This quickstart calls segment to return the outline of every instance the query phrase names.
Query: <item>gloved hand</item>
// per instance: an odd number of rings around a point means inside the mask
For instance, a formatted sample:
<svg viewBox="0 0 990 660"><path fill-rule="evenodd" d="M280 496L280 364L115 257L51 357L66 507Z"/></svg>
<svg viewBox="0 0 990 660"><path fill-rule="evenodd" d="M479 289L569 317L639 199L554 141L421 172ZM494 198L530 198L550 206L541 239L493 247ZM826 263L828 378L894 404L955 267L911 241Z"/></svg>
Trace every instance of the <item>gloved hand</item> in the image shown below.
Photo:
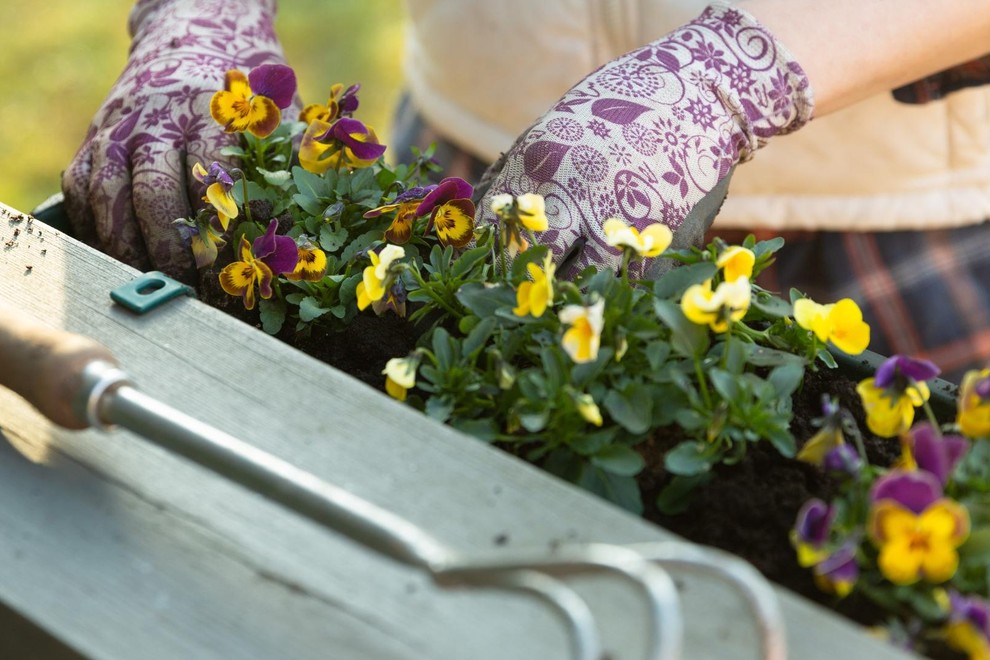
<svg viewBox="0 0 990 660"><path fill-rule="evenodd" d="M236 68L246 72L259 64L284 63L282 48L273 30L276 0L243 0L236 2L192 0L139 0L131 12L129 27L133 39L127 66L97 113L78 152L63 175L62 184L69 216L78 238L143 271L153 267L185 280L193 276L193 257L172 222L202 205L203 186L191 176L192 165L220 160L219 149L238 142L237 134L227 134L209 115L212 94L224 88L225 71ZM294 119L297 111L287 110L282 115Z"/></svg>
<svg viewBox="0 0 990 660"><path fill-rule="evenodd" d="M813 101L807 78L793 58L750 14L721 1L709 6L700 17L663 38L605 64L571 89L555 106L522 135L489 175L491 184L479 206L479 222L494 222L490 201L494 194L538 193L545 197L549 229L537 237L553 249L562 276L572 276L588 265L618 270L622 254L606 244L602 227L606 219L618 216L640 229L658 221L674 230L674 248L699 242L722 202L733 166L751 157L770 137L795 130L811 119ZM655 260L640 263L639 276L658 276Z"/></svg>

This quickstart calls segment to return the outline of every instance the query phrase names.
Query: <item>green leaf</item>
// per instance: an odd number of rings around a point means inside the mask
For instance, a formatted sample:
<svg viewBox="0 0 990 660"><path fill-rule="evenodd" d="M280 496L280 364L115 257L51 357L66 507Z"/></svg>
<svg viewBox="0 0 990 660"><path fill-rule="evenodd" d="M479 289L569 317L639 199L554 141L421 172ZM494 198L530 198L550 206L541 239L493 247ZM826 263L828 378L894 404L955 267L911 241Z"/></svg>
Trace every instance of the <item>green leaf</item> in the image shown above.
<svg viewBox="0 0 990 660"><path fill-rule="evenodd" d="M326 224L321 227L320 232L319 242L322 249L328 252L335 252L344 245L348 237L348 230L342 226L336 228L330 224Z"/></svg>
<svg viewBox="0 0 990 660"><path fill-rule="evenodd" d="M314 197L301 193L295 193L292 197L293 201L308 214L315 217L321 217L325 204Z"/></svg>
<svg viewBox="0 0 990 660"><path fill-rule="evenodd" d="M549 420L549 412L545 409L529 409L518 412L518 418L520 423L525 429L531 433L537 433L543 430Z"/></svg>
<svg viewBox="0 0 990 660"><path fill-rule="evenodd" d="M794 437L786 429L770 429L767 434L767 439L777 450L783 457L791 458L795 456L796 452L796 443Z"/></svg>
<svg viewBox="0 0 990 660"><path fill-rule="evenodd" d="M463 356L470 356L487 342L496 326L496 320L491 317L487 317L476 324L464 340L462 347ZM476 317L464 317L467 318L478 318Z"/></svg>
<svg viewBox="0 0 990 660"><path fill-rule="evenodd" d="M629 447L624 445L612 444L605 447L591 458L591 463L608 472L622 476L636 476L645 466L645 462L641 455Z"/></svg>
<svg viewBox="0 0 990 660"><path fill-rule="evenodd" d="M655 372L660 370L669 358L671 351L671 345L662 341L655 341L647 344L644 352L649 363L651 370Z"/></svg>
<svg viewBox="0 0 990 660"><path fill-rule="evenodd" d="M990 527L980 527L973 529L964 544L960 546L959 551L965 563L977 563L986 565L990 563Z"/></svg>
<svg viewBox="0 0 990 660"><path fill-rule="evenodd" d="M359 270L359 272L346 279L341 283L338 294L341 303L348 305L356 302L356 289L358 285L362 280L362 274Z"/></svg>
<svg viewBox="0 0 990 660"><path fill-rule="evenodd" d="M270 185L282 189L287 189L292 182L292 177L289 171L282 170L270 171L256 166L256 171L262 175L265 181Z"/></svg>
<svg viewBox="0 0 990 660"><path fill-rule="evenodd" d="M712 278L717 271L717 266L711 262L701 262L699 263L677 267L670 270L654 283L653 291L656 298L663 299L678 297L691 285L698 284Z"/></svg>
<svg viewBox="0 0 990 660"><path fill-rule="evenodd" d="M715 368L711 368L708 372L708 376L718 394L726 401L740 401L742 394L742 390L737 376L723 370Z"/></svg>
<svg viewBox="0 0 990 660"><path fill-rule="evenodd" d="M488 287L478 282L472 282L461 287L455 295L458 301L468 310L480 318L492 317L499 308L510 307L515 307L516 303L515 292L510 288L502 284L492 287Z"/></svg>
<svg viewBox="0 0 990 660"><path fill-rule="evenodd" d="M758 292L752 297L751 304L766 315L773 318L783 318L791 316L793 311L791 304L784 300L778 297L765 292Z"/></svg>
<svg viewBox="0 0 990 660"><path fill-rule="evenodd" d="M286 316L286 307L284 302L276 298L269 299L259 299L259 307L260 319L262 323L262 329L267 333L271 335L275 335L282 329Z"/></svg>
<svg viewBox="0 0 990 660"><path fill-rule="evenodd" d="M551 474L573 483L577 483L581 477L587 462L569 449L563 448L558 448L550 453L543 464L543 468Z"/></svg>
<svg viewBox="0 0 990 660"><path fill-rule="evenodd" d="M696 489L709 482L713 477L713 473L708 472L690 476L675 476L660 493L656 501L657 506L660 511L668 515L674 515L682 513L687 510L691 503Z"/></svg>
<svg viewBox="0 0 990 660"><path fill-rule="evenodd" d="M328 197L331 192L331 188L327 180L319 175L308 171L299 166L292 167L292 176L298 191L302 194L310 198ZM316 213L318 214L322 212L322 208Z"/></svg>
<svg viewBox="0 0 990 660"><path fill-rule="evenodd" d="M805 371L803 365L799 363L790 363L775 367L769 375L768 380L773 386L780 398L789 398L797 389L803 380Z"/></svg>
<svg viewBox="0 0 990 660"><path fill-rule="evenodd" d="M445 397L431 397L426 401L425 412L427 416L440 422L446 422L453 410L454 403Z"/></svg>
<svg viewBox="0 0 990 660"><path fill-rule="evenodd" d="M664 463L666 470L676 475L689 476L701 474L710 471L716 459L709 452L709 447L697 441L686 441L679 444L666 454L664 458Z"/></svg>
<svg viewBox="0 0 990 660"><path fill-rule="evenodd" d="M300 320L306 322L310 322L330 311L329 309L321 306L315 297L307 296L300 301L299 306L299 312Z"/></svg>
<svg viewBox="0 0 990 660"><path fill-rule="evenodd" d="M631 383L622 390L610 390L604 399L603 405L614 420L631 433L636 434L642 434L649 430L652 419L652 393L649 387L641 384Z"/></svg>
<svg viewBox="0 0 990 660"><path fill-rule="evenodd" d="M432 341L433 351L438 363L438 369L445 371L449 370L454 364L454 354L451 345L451 339L449 333L442 327L437 327L433 334Z"/></svg>
<svg viewBox="0 0 990 660"><path fill-rule="evenodd" d="M484 261L490 255L490 249L486 246L481 246L469 250L463 253L454 263L451 270L451 275L456 278L462 278L468 274L478 264Z"/></svg>
<svg viewBox="0 0 990 660"><path fill-rule="evenodd" d="M226 146L221 149L219 153L224 156L231 156L243 159L247 156L246 151L242 148L238 146Z"/></svg>
<svg viewBox="0 0 990 660"><path fill-rule="evenodd" d="M450 426L481 441L488 443L492 442L497 438L499 430L494 418L472 419L461 419L459 418L449 421Z"/></svg>
<svg viewBox="0 0 990 660"><path fill-rule="evenodd" d="M723 347L723 351L727 351L725 366L726 371L732 374L739 375L744 371L751 350L755 348L755 345L741 341L732 340L724 343Z"/></svg>
<svg viewBox="0 0 990 660"><path fill-rule="evenodd" d="M643 511L642 499L637 481L632 477L610 473L597 467L585 464L578 485L637 515L641 515Z"/></svg>
<svg viewBox="0 0 990 660"><path fill-rule="evenodd" d="M671 344L676 352L687 357L696 357L706 352L710 343L708 328L697 325L692 322L686 317L678 304L668 300L656 300L654 304L655 310L660 319L672 330Z"/></svg>
<svg viewBox="0 0 990 660"><path fill-rule="evenodd" d="M575 452L583 456L591 456L599 452L613 441L618 432L618 428L613 426L609 428L605 428L588 433L583 433L575 437L569 439L568 444Z"/></svg>
<svg viewBox="0 0 990 660"><path fill-rule="evenodd" d="M352 239L343 250L340 257L341 263L347 263L354 259L358 253L368 248L377 241L382 239L383 235L382 230L371 230Z"/></svg>
<svg viewBox="0 0 990 660"><path fill-rule="evenodd" d="M772 367L792 363L803 363L803 359L791 353L767 347L757 346L750 351L747 361L752 365L758 367Z"/></svg>

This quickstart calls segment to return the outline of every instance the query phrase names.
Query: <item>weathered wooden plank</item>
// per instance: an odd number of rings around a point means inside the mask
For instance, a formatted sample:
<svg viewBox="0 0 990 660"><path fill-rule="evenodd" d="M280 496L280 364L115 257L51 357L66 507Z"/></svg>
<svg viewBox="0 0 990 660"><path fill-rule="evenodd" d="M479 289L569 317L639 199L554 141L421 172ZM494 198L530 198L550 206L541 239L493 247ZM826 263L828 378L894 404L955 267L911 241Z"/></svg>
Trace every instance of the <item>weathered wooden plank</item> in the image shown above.
<svg viewBox="0 0 990 660"><path fill-rule="evenodd" d="M523 597L486 591L441 591L417 573L379 557L268 502L126 433L66 432L52 427L11 392L0 391L0 426L14 445L49 458L44 467L21 460L9 447L0 454L0 560L18 570L0 572L0 601L90 657L127 659L139 645L143 657L528 658L566 658L564 634L546 609ZM632 542L672 538L669 534L506 455L437 424L368 387L193 299L178 300L141 318L111 304L108 292L137 273L38 223L15 222L0 216L0 240L10 240L14 226L22 229L13 246L0 252L0 297L46 325L87 335L109 346L143 391L403 516L457 550L468 552L507 546L545 548L562 541ZM689 657L757 657L753 634L737 597L723 587L702 579L684 578ZM902 656L827 612L782 591L793 657L893 658ZM601 579L586 579L579 585L593 600L611 650L635 658L644 641L635 595Z"/></svg>

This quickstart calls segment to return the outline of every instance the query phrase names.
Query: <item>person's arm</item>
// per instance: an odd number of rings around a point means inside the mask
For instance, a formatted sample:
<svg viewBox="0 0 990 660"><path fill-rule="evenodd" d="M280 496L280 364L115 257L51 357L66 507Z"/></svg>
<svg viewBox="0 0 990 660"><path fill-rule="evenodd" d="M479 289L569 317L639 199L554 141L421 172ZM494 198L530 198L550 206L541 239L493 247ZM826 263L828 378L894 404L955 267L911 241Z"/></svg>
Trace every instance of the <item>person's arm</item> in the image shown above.
<svg viewBox="0 0 990 660"><path fill-rule="evenodd" d="M815 96L816 116L821 116L876 94L887 92L924 77L990 53L990 2L983 0L746 0L737 3L753 14L781 43L785 44L806 72Z"/></svg>

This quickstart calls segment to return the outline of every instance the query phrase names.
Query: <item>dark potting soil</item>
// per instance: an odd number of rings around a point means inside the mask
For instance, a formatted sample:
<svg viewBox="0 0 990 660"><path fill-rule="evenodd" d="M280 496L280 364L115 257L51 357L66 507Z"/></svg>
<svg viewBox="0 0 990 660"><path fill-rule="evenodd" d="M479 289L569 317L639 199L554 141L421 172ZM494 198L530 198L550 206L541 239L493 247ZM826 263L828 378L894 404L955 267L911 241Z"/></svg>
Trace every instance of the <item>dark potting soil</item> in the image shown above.
<svg viewBox="0 0 990 660"><path fill-rule="evenodd" d="M815 467L780 455L769 443L752 443L742 461L732 466L717 466L713 480L695 491L689 508L679 515L667 515L657 510L656 497L672 477L663 468L663 453L684 439L677 430L661 431L637 447L648 463L639 477L645 508L643 517L691 541L725 550L750 562L770 580L865 625L881 624L879 608L855 594L842 600L821 591L814 585L810 570L799 567L788 536L801 505L813 496L828 501L835 492L835 484ZM298 349L382 391L384 387L383 369L388 359L410 353L417 335L407 321L390 314L378 318L369 312L361 315L340 334L314 328L310 336L297 335L289 321L277 337ZM838 371L824 368L807 374L801 389L794 395L791 429L800 447L818 431L810 421L821 416L822 395L831 394L855 417L860 429L866 428L855 384ZM245 311L240 299L224 293L217 283L217 276L224 264L220 262L202 274L200 299L260 329L259 311ZM900 455L899 443L895 440L865 437L865 445L872 464L889 465Z"/></svg>

